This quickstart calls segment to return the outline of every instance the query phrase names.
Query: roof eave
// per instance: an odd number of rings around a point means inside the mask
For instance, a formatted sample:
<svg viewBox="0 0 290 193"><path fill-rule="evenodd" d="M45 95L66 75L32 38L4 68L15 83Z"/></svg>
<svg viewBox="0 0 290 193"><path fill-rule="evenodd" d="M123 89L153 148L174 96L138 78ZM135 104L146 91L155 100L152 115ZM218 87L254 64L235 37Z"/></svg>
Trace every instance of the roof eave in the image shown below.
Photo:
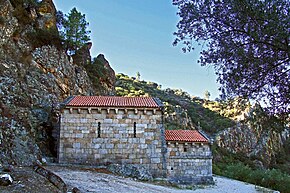
<svg viewBox="0 0 290 193"><path fill-rule="evenodd" d="M166 140L166 142L176 142L180 143L178 142L185 143L210 143L207 141L185 141L171 140Z"/></svg>

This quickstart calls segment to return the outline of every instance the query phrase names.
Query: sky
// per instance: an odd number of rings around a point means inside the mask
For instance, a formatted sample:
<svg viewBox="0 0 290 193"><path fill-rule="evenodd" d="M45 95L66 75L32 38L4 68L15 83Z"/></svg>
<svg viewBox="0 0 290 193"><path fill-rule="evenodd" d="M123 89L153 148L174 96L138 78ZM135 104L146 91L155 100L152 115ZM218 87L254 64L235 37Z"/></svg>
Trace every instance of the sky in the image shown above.
<svg viewBox="0 0 290 193"><path fill-rule="evenodd" d="M141 75L141 80L155 82L162 85L162 89L170 88L175 89L181 89L187 92L191 95L203 98L206 90L210 92L212 101L219 96L218 85L216 82L216 76L212 67L201 67L197 62L201 48L198 48L194 51L186 54L181 51L181 46L173 46L172 44L175 38L173 34L177 29L176 25L180 19L177 15L177 8L173 6L171 0L70 0L53 0L57 9L66 14L74 7L86 16L89 26L91 41L93 44L91 51L92 58L103 53L116 73L122 73L135 77L138 71Z"/></svg>

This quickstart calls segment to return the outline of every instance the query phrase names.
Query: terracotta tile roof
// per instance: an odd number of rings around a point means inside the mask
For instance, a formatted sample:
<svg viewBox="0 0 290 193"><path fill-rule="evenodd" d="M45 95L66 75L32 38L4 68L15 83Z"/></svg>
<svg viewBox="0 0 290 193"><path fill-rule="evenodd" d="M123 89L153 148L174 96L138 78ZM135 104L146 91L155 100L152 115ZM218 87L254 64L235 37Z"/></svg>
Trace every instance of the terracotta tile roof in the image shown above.
<svg viewBox="0 0 290 193"><path fill-rule="evenodd" d="M165 134L166 141L175 141L192 142L208 142L208 141L199 131L195 130L167 130L166 129Z"/></svg>
<svg viewBox="0 0 290 193"><path fill-rule="evenodd" d="M162 106L159 99L151 97L127 97L107 96L75 96L65 105L68 106L77 106L90 107L88 106L95 107L141 107L154 108L158 108Z"/></svg>

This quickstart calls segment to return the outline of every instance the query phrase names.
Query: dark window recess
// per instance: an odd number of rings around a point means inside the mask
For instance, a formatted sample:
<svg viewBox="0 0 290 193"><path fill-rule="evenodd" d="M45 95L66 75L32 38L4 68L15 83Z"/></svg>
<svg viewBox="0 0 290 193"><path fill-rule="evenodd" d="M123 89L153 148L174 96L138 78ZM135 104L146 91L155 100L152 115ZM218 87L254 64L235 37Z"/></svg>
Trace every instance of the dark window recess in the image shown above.
<svg viewBox="0 0 290 193"><path fill-rule="evenodd" d="M187 148L185 146L184 148L184 152L187 152Z"/></svg>
<svg viewBox="0 0 290 193"><path fill-rule="evenodd" d="M171 170L173 170L173 167L171 167Z"/></svg>
<svg viewBox="0 0 290 193"><path fill-rule="evenodd" d="M101 136L101 124L102 123L98 122L98 129L97 127L98 131L97 136L99 139Z"/></svg>
<svg viewBox="0 0 290 193"><path fill-rule="evenodd" d="M136 138L136 122L134 122L134 138Z"/></svg>

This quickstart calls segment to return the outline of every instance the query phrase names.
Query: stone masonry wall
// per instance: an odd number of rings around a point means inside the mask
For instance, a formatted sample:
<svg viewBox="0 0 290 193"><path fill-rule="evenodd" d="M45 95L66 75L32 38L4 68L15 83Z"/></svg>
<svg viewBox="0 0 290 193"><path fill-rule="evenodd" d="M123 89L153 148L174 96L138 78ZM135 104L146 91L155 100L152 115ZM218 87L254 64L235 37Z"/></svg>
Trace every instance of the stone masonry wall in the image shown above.
<svg viewBox="0 0 290 193"><path fill-rule="evenodd" d="M170 181L175 183L182 184L207 184L212 183L213 179L212 178L212 155L208 144L196 143L187 143L167 142L168 153L167 164L167 174Z"/></svg>
<svg viewBox="0 0 290 193"><path fill-rule="evenodd" d="M97 165L114 163L125 164L142 164L150 170L154 176L161 176L165 164L162 160L162 146L161 133L164 133L162 125L162 112L157 109L112 109L70 108L65 108L61 115L61 122L59 150L58 154L60 163L72 163Z"/></svg>

